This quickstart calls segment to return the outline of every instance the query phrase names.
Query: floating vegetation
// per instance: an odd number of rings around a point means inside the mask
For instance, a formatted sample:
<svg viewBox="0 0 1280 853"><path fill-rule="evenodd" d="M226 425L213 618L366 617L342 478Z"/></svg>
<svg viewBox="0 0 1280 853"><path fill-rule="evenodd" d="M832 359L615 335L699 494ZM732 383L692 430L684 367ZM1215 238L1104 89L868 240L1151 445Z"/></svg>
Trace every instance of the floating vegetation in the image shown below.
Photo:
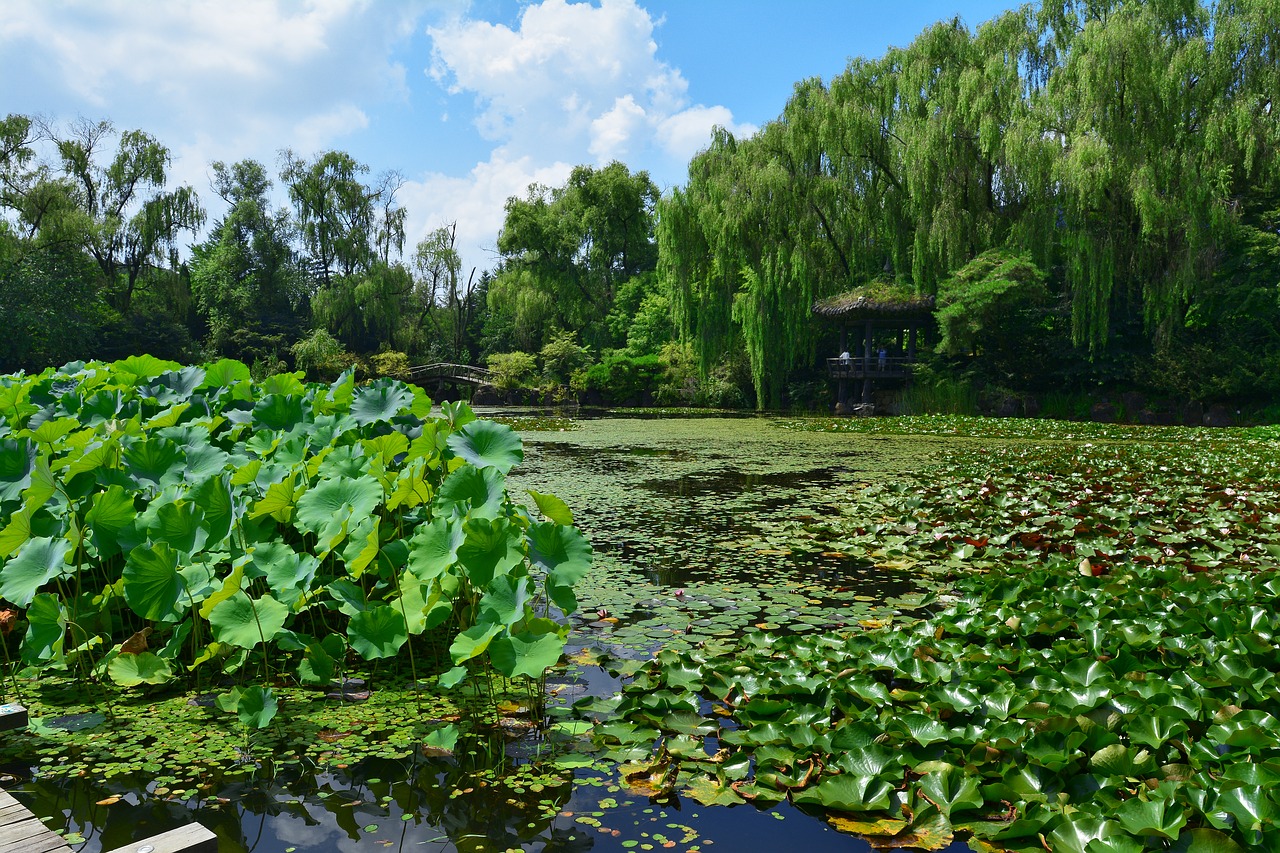
<svg viewBox="0 0 1280 853"><path fill-rule="evenodd" d="M920 415L912 416L861 418L799 418L777 421L779 428L796 431L811 431L868 435L950 436L990 439L1017 439L1039 441L1139 441L1149 443L1217 442L1249 438L1271 440L1280 439L1280 426L1237 427L1208 429L1200 427L1132 425L1044 419L974 417L955 415Z"/></svg>

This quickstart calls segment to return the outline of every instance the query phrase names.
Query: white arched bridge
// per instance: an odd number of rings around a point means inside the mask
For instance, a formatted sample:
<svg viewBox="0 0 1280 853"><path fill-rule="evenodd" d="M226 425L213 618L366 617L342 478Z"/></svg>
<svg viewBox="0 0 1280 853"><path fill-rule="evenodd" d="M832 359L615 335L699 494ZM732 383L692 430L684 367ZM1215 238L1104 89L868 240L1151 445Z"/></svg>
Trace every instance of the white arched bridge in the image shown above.
<svg viewBox="0 0 1280 853"><path fill-rule="evenodd" d="M493 384L495 374L490 370L477 366L441 362L408 368L408 379L418 384L425 384L429 382L446 383L464 383L477 386Z"/></svg>

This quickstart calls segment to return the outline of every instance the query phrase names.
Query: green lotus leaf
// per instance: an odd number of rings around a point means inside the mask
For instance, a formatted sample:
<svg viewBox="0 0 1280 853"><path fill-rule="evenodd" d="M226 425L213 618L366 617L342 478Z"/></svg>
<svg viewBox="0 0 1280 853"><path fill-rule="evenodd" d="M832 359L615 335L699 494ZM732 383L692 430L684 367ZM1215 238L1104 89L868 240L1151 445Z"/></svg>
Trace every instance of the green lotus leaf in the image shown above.
<svg viewBox="0 0 1280 853"><path fill-rule="evenodd" d="M37 537L30 539L18 549L17 554L5 563L0 571L0 597L21 608L27 607L42 587L56 578L69 574L71 568L66 560L71 548L70 544L65 538Z"/></svg>
<svg viewBox="0 0 1280 853"><path fill-rule="evenodd" d="M244 504L232 491L230 474L224 473L217 476L210 477L194 489L194 501L203 513L206 536L206 547L215 550L224 544L230 533L233 523L243 514Z"/></svg>
<svg viewBox="0 0 1280 853"><path fill-rule="evenodd" d="M451 689L463 682L468 674L468 669L464 666L454 666L439 677L437 683L440 688L446 690Z"/></svg>
<svg viewBox="0 0 1280 853"><path fill-rule="evenodd" d="M58 597L49 593L41 593L32 599L25 614L28 621L27 629L22 642L20 654L23 661L31 665L62 660L69 617L67 610Z"/></svg>
<svg viewBox="0 0 1280 853"><path fill-rule="evenodd" d="M166 373L183 369L179 363L160 359L145 354L131 356L125 359L114 362L110 366L121 381L130 380L130 384L136 385L149 380L154 379Z"/></svg>
<svg viewBox="0 0 1280 853"><path fill-rule="evenodd" d="M1245 784L1220 791L1214 803L1216 810L1225 811L1234 817L1238 826L1246 832L1258 832L1264 824L1273 824L1280 813L1280 806L1268 796L1268 789L1262 786Z"/></svg>
<svg viewBox="0 0 1280 853"><path fill-rule="evenodd" d="M1133 798L1123 802L1114 814L1125 830L1137 836L1163 838L1170 841L1176 841L1187 819L1183 806L1171 799L1142 800Z"/></svg>
<svg viewBox="0 0 1280 853"><path fill-rule="evenodd" d="M353 616L368 609L368 605L363 587L347 578L340 578L325 586L341 612L349 617Z"/></svg>
<svg viewBox="0 0 1280 853"><path fill-rule="evenodd" d="M1143 853L1147 848L1142 842L1130 836L1117 834L1102 838L1096 838L1089 841L1086 850L1090 853Z"/></svg>
<svg viewBox="0 0 1280 853"><path fill-rule="evenodd" d="M1177 842L1167 849L1172 853L1244 853L1245 849L1227 835L1217 830L1209 828L1199 828L1182 833Z"/></svg>
<svg viewBox="0 0 1280 853"><path fill-rule="evenodd" d="M556 633L537 633L504 634L493 639L488 649L494 668L508 678L522 675L531 678L540 678L546 671L558 662L565 646L565 638Z"/></svg>
<svg viewBox="0 0 1280 853"><path fill-rule="evenodd" d="M376 516L370 516L359 520L349 532L348 540L342 555L347 572L354 578L360 578L368 567L378 558L381 548L381 536L380 519Z"/></svg>
<svg viewBox="0 0 1280 853"><path fill-rule="evenodd" d="M302 683L312 685L328 685L336 673L336 662L344 657L346 649L342 636L335 634L329 634L319 641L313 641L306 646L297 669L298 677Z"/></svg>
<svg viewBox="0 0 1280 853"><path fill-rule="evenodd" d="M841 771L857 776L880 776L884 774L897 774L902 760L900 753L889 750L876 743L871 743L855 748L845 748L847 751L840 755L835 764Z"/></svg>
<svg viewBox="0 0 1280 853"><path fill-rule="evenodd" d="M134 687L144 683L157 685L166 683L173 678L173 670L168 660L163 659L151 652L143 652L139 654L122 654L114 657L108 665L108 674L114 683L124 687Z"/></svg>
<svg viewBox="0 0 1280 853"><path fill-rule="evenodd" d="M408 566L417 577L426 582L444 573L457 562L459 547L467 540L462 520L437 517L419 526L409 541L410 551Z"/></svg>
<svg viewBox="0 0 1280 853"><path fill-rule="evenodd" d="M966 774L958 768L949 767L945 770L926 773L919 781L920 789L949 819L953 812L980 809L984 803L977 779Z"/></svg>
<svg viewBox="0 0 1280 853"><path fill-rule="evenodd" d="M477 417L465 400L451 402L447 401L441 403L442 412L450 427L455 430L475 421Z"/></svg>
<svg viewBox="0 0 1280 853"><path fill-rule="evenodd" d="M922 746L928 746L933 743L944 742L950 739L951 734L948 728L937 721L925 715L916 713L903 714L895 722L900 731L912 740Z"/></svg>
<svg viewBox="0 0 1280 853"><path fill-rule="evenodd" d="M394 417L409 410L414 400L414 394L404 383L387 378L380 378L356 390L351 406L350 413L362 427L373 423L388 422Z"/></svg>
<svg viewBox="0 0 1280 853"><path fill-rule="evenodd" d="M537 567L547 573L547 587L549 596L566 614L577 610L577 600L573 588L590 570L593 554L590 544L576 529L551 522L530 524L527 533L530 561Z"/></svg>
<svg viewBox="0 0 1280 853"><path fill-rule="evenodd" d="M347 629L348 640L352 648L366 660L372 660L391 657L398 653L408 639L408 631L404 617L398 609L389 605L380 605L359 613L350 618Z"/></svg>
<svg viewBox="0 0 1280 853"><path fill-rule="evenodd" d="M1179 720L1156 714L1144 714L1137 717L1125 727L1131 743L1158 748L1170 740L1182 737L1188 730L1187 724Z"/></svg>
<svg viewBox="0 0 1280 853"><path fill-rule="evenodd" d="M842 774L824 777L816 786L807 788L793 795L792 800L796 805L811 805L821 808L849 812L888 811L893 809L896 795L892 784L880 778Z"/></svg>
<svg viewBox="0 0 1280 853"><path fill-rule="evenodd" d="M305 396L307 389L304 383L305 373L301 371L284 373L274 373L261 382L261 389L263 394L268 395Z"/></svg>
<svg viewBox="0 0 1280 853"><path fill-rule="evenodd" d="M33 512L25 508L11 514L7 525L0 529L0 558L10 557L32 538L33 534L32 522Z"/></svg>
<svg viewBox="0 0 1280 853"><path fill-rule="evenodd" d="M299 530L318 535L332 527L336 521L357 520L369 517L382 499L382 487L371 477L363 476L358 478L326 481L308 490L297 500L295 524Z"/></svg>
<svg viewBox="0 0 1280 853"><path fill-rule="evenodd" d="M423 746L444 753L452 753L456 747L460 732L455 725L450 724L433 730L423 738Z"/></svg>
<svg viewBox="0 0 1280 853"><path fill-rule="evenodd" d="M63 417L43 422L29 433L30 438L39 444L52 446L80 427L79 421L74 418ZM0 443L0 461L3 458L4 452ZM0 473L0 484L4 482L4 475ZM4 463L0 462L0 472L4 470ZM2 489L0 491L0 499L3 499Z"/></svg>
<svg viewBox="0 0 1280 853"><path fill-rule="evenodd" d="M480 611L483 615L482 620L491 624L498 624L509 628L525 618L534 595L533 583L528 577L521 574L509 573L495 576L485 588L485 592L480 602Z"/></svg>
<svg viewBox="0 0 1280 853"><path fill-rule="evenodd" d="M411 572L404 572L399 579L399 595L388 603L404 616L409 635L420 635L428 628L428 601L431 585L420 581Z"/></svg>
<svg viewBox="0 0 1280 853"><path fill-rule="evenodd" d="M179 554L167 544L162 542L150 546L140 545L130 550L123 572L124 599L139 616L152 621L176 621L186 612L192 600L201 601L210 593L206 588L211 576L207 569L198 565L179 568Z"/></svg>
<svg viewBox="0 0 1280 853"><path fill-rule="evenodd" d="M526 492L533 498L539 510L548 520L557 524L569 526L573 524L573 516L572 512L566 503L558 497L552 494L544 494L530 489Z"/></svg>
<svg viewBox="0 0 1280 853"><path fill-rule="evenodd" d="M201 389L222 389L240 382L251 382L251 374L249 368L239 361L224 358L205 367L205 375L199 387Z"/></svg>
<svg viewBox="0 0 1280 853"><path fill-rule="evenodd" d="M458 561L472 584L481 589L487 588L495 576L505 574L524 561L524 555L520 547L521 543L520 531L504 518L493 521L481 518L467 520L463 526L466 540L458 549Z"/></svg>
<svg viewBox="0 0 1280 853"><path fill-rule="evenodd" d="M291 605L304 594L309 592L320 563L313 555L298 553L285 542L277 540L257 544L252 547L250 563L254 570L264 576L269 586L286 605Z"/></svg>
<svg viewBox="0 0 1280 853"><path fill-rule="evenodd" d="M38 448L35 442L25 438L17 439L2 438L0 442L0 501L15 500L20 498L24 489L30 485L38 454Z"/></svg>
<svg viewBox="0 0 1280 853"><path fill-rule="evenodd" d="M716 722L692 711L675 711L666 715L662 721L662 726L665 730L688 736L703 736L713 733L717 728Z"/></svg>
<svg viewBox="0 0 1280 853"><path fill-rule="evenodd" d="M388 434L362 440L360 444L367 456L381 460L384 465L392 466L397 457L407 453L410 443L408 437L398 431Z"/></svg>
<svg viewBox="0 0 1280 853"><path fill-rule="evenodd" d="M241 590L214 606L209 615L209 624L218 642L250 650L260 643L269 643L280 634L289 615L289 609L269 594L254 600Z"/></svg>
<svg viewBox="0 0 1280 853"><path fill-rule="evenodd" d="M448 437L447 444L456 454L479 468L494 468L504 475L523 460L523 449L519 435L507 425L485 420L476 420L465 425Z"/></svg>
<svg viewBox="0 0 1280 853"><path fill-rule="evenodd" d="M253 429L257 432L290 432L302 426L306 421L304 415L304 401L301 394L269 394L254 405L252 413Z"/></svg>
<svg viewBox="0 0 1280 853"><path fill-rule="evenodd" d="M1078 812L1063 817L1063 818L1047 837L1053 851L1064 851L1064 853L1087 853L1089 844L1096 839L1104 839L1124 833L1118 822Z"/></svg>
<svg viewBox="0 0 1280 853"><path fill-rule="evenodd" d="M702 774L690 780L681 793L702 805L707 806L719 805L724 806L738 805L746 802L737 792L733 790L725 780Z"/></svg>
<svg viewBox="0 0 1280 853"><path fill-rule="evenodd" d="M203 514L194 502L176 501L161 506L147 526L148 534L153 541L166 543L175 550L188 557L203 548L206 538Z"/></svg>
<svg viewBox="0 0 1280 853"><path fill-rule="evenodd" d="M494 638L503 631L503 627L499 625L478 624L471 627L459 633L452 642L449 650L452 661L456 666L485 652L489 647Z"/></svg>
<svg viewBox="0 0 1280 853"><path fill-rule="evenodd" d="M504 475L495 468L480 469L470 465L464 465L448 475L437 493L435 504L437 514L443 516L465 516L471 519L480 518L494 519L501 514L506 497Z"/></svg>
<svg viewBox="0 0 1280 853"><path fill-rule="evenodd" d="M266 728L275 717L278 709L278 703L271 688L255 685L241 691L235 706L237 716L241 723L247 727L259 729Z"/></svg>
<svg viewBox="0 0 1280 853"><path fill-rule="evenodd" d="M178 445L157 435L134 443L126 449L123 455L124 466L131 479L140 486L148 486L157 491L184 481L185 457Z"/></svg>
<svg viewBox="0 0 1280 853"><path fill-rule="evenodd" d="M1107 665L1095 659L1083 658L1077 658L1064 665L1062 673L1068 682L1087 687L1099 681L1113 679L1114 677Z"/></svg>
<svg viewBox="0 0 1280 853"><path fill-rule="evenodd" d="M107 558L121 552L120 533L132 525L138 514L135 508L133 497L120 485L112 484L104 491L94 495L86 519L93 535L93 541L101 558Z"/></svg>

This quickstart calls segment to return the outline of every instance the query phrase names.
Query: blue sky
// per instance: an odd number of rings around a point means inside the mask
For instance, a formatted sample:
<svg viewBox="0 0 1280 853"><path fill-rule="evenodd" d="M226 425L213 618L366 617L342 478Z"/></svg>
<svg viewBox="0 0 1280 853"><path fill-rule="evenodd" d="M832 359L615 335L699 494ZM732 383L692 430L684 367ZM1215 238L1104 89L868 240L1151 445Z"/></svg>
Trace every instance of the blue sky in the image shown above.
<svg viewBox="0 0 1280 853"><path fill-rule="evenodd" d="M406 179L398 197L409 212L407 253L428 230L456 220L467 266L489 267L506 197L523 194L531 181L557 186L575 164L621 160L633 169L646 169L662 189L684 182L689 157L705 144L716 123L744 135L779 115L796 81L816 75L829 80L854 56L876 57L937 21L957 16L972 28L1018 4L1001 0L901 0L896 4L851 0L583 0L308 0L3 0L0 11L0 113L40 114L56 122L109 119L120 129L143 128L172 149L174 181L193 185L216 216L209 180L209 162L253 157L274 170L284 147L308 157L326 149L346 150L377 173L395 169Z"/></svg>

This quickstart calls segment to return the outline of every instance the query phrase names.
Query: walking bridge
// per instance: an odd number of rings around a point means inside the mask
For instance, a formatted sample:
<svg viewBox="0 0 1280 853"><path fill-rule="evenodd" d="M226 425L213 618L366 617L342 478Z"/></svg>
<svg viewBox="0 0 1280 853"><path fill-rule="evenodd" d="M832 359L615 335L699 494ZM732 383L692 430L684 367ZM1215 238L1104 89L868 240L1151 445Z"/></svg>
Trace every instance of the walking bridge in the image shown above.
<svg viewBox="0 0 1280 853"><path fill-rule="evenodd" d="M493 384L495 375L493 371L476 366L441 362L409 368L408 373L409 379L418 384L425 384L433 381L439 383L455 383L460 382L478 386Z"/></svg>

